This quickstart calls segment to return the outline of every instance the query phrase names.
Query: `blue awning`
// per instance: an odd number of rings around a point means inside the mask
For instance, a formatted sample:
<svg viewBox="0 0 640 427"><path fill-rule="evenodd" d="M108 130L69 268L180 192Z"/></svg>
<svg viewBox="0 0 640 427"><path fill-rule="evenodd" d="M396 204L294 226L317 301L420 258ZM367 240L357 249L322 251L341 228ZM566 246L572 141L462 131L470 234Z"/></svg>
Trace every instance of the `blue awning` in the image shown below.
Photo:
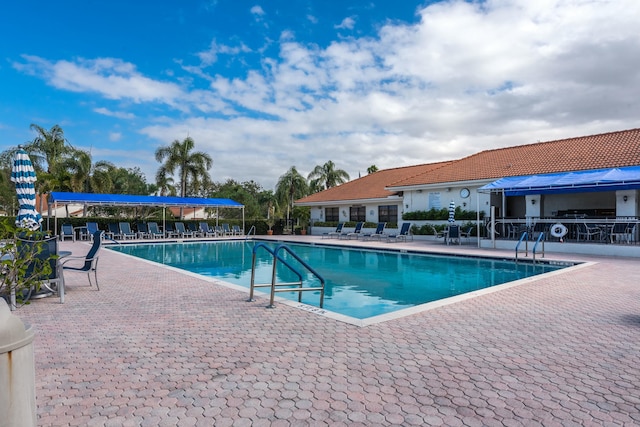
<svg viewBox="0 0 640 427"><path fill-rule="evenodd" d="M66 204L71 204L73 203L91 205L126 206L149 206L172 207L207 207L230 208L243 208L245 206L231 199L217 198L174 197L134 195L82 193L60 192L53 192L49 194L49 203Z"/></svg>
<svg viewBox="0 0 640 427"><path fill-rule="evenodd" d="M633 189L640 189L640 166L632 166L630 167L580 171L548 174L508 177L502 178L480 188L479 192L504 192L506 196L517 196L535 194L549 194L591 192L611 191Z"/></svg>

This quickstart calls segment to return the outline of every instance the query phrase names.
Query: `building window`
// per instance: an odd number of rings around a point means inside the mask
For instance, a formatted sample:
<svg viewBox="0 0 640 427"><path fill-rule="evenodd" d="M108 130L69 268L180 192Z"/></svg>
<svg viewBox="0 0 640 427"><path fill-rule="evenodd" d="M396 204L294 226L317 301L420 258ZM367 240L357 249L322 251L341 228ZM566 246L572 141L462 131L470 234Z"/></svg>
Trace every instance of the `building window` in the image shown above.
<svg viewBox="0 0 640 427"><path fill-rule="evenodd" d="M378 222L396 223L398 220L398 205L389 205L387 206L379 206L378 211Z"/></svg>
<svg viewBox="0 0 640 427"><path fill-rule="evenodd" d="M338 222L339 220L339 208L337 207L333 207L329 208L325 208L325 220L328 222Z"/></svg>
<svg viewBox="0 0 640 427"><path fill-rule="evenodd" d="M362 221L366 221L366 209L363 205L358 207L351 207L350 210L350 221L358 222Z"/></svg>

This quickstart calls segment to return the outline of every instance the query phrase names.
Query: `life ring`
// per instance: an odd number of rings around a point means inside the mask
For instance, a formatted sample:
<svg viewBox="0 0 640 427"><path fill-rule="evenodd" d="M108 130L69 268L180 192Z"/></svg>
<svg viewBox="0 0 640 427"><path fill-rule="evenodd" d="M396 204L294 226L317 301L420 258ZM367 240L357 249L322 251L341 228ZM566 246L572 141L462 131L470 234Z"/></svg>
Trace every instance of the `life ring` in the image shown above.
<svg viewBox="0 0 640 427"><path fill-rule="evenodd" d="M554 237L562 239L568 232L568 228L561 223L557 223L552 226L550 230L550 234Z"/></svg>

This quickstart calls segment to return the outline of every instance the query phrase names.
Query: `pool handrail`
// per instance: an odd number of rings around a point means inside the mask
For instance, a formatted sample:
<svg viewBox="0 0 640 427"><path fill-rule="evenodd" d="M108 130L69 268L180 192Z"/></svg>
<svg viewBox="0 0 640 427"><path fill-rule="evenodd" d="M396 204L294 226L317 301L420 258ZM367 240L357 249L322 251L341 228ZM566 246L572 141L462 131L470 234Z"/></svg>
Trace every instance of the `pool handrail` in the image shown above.
<svg viewBox="0 0 640 427"><path fill-rule="evenodd" d="M324 278L286 245L281 244L272 249L267 246L263 243L258 243L253 247L250 293L248 302L254 301L254 289L257 287L265 287L270 286L271 290L270 295L270 303L266 308L274 308L275 292L298 292L298 301L302 302L302 291L320 291L320 308L323 308L325 282ZM270 284L255 284L255 275L256 253L261 247L271 254L273 258L272 279ZM292 256L307 270L319 280L321 286L317 287L303 287L303 281L302 274L281 256L280 251L286 251ZM277 261L281 262L294 273L298 276L299 282L277 283L276 278L277 274ZM296 288L286 287L288 288L277 288L283 286L288 286L297 284Z"/></svg>
<svg viewBox="0 0 640 427"><path fill-rule="evenodd" d="M255 284L255 273L256 253L258 249L262 248L271 254L274 258L278 257L281 262L286 266L295 274L298 276L300 287L302 284L302 275L299 271L289 264L286 260L281 258L275 253L275 249L272 249L263 243L258 243L253 247L252 254L252 266L250 288L250 292L249 297L247 301L251 302L255 301L254 296L254 289L257 287L269 287L273 286L273 283L265 284Z"/></svg>
<svg viewBox="0 0 640 427"><path fill-rule="evenodd" d="M245 240L248 240L249 236L252 235L255 237L256 233L256 229L255 225L252 225L248 232L247 232L245 236Z"/></svg>
<svg viewBox="0 0 640 427"><path fill-rule="evenodd" d="M523 240L525 243L525 257L528 256L528 232L524 231L521 236L515 248L515 259L516 263L518 260L518 256L520 244L521 244Z"/></svg>
<svg viewBox="0 0 640 427"><path fill-rule="evenodd" d="M536 257L536 249L539 243L542 242L542 257L544 257L544 244L545 236L544 232L541 232L533 247L532 251L533 255L533 262L535 265Z"/></svg>
<svg viewBox="0 0 640 427"><path fill-rule="evenodd" d="M319 307L323 309L324 294L325 282L324 278L307 263L288 247L287 245L281 244L276 247L274 251L274 258L272 278L272 283L269 308L275 308L274 302L275 296L275 292L283 292L298 291L298 301L301 302L302 292L305 291L320 291L320 300ZM282 250L287 252L292 256L304 267L320 281L321 286L317 287L309 287L303 288L301 283L299 289L291 288L282 288L276 289L275 279L276 273L276 266L277 260L282 260L278 253Z"/></svg>

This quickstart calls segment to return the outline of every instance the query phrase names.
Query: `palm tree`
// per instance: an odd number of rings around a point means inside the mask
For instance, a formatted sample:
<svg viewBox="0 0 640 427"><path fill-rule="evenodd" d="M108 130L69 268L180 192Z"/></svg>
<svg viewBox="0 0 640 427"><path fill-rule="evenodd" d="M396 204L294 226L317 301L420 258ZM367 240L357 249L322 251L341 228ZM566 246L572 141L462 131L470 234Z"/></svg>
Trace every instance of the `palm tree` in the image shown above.
<svg viewBox="0 0 640 427"><path fill-rule="evenodd" d="M298 198L302 198L308 194L308 186L304 177L297 171L295 166L292 166L288 171L279 178L276 187L276 192L275 194L278 201L287 206L287 220L289 220L293 207L293 201Z"/></svg>
<svg viewBox="0 0 640 427"><path fill-rule="evenodd" d="M51 174L55 173L63 160L65 155L69 153L71 147L64 144L69 144L64 136L64 132L59 125L55 125L48 131L39 125L31 124L30 129L35 130L38 134L32 142L28 143L25 148L32 156L32 160L35 166L45 171L43 163L46 163L46 172Z"/></svg>
<svg viewBox="0 0 640 427"><path fill-rule="evenodd" d="M164 167L160 167L156 175L156 184L158 188L158 196L176 196L177 192L174 185L174 181L172 177L168 176L166 169Z"/></svg>
<svg viewBox="0 0 640 427"><path fill-rule="evenodd" d="M367 173L370 174L371 174L378 171L379 170L377 166L375 164L370 166L367 169Z"/></svg>
<svg viewBox="0 0 640 427"><path fill-rule="evenodd" d="M188 137L183 140L185 141L174 140L170 146L164 146L157 149L155 153L156 160L161 163L166 161L160 168L157 176L163 174L173 174L177 171L179 177L180 197L186 197L188 188L193 191L198 189L188 187L190 183L198 187L202 184L210 181L208 171L212 165L212 159L206 152L193 152L195 144L192 138Z"/></svg>
<svg viewBox="0 0 640 427"><path fill-rule="evenodd" d="M72 191L77 192L101 192L105 193L110 191L113 183L112 178L112 173L115 168L113 164L107 161L99 161L94 164L90 153L83 150L72 150L71 154L59 164L71 175L70 183Z"/></svg>
<svg viewBox="0 0 640 427"><path fill-rule="evenodd" d="M345 171L340 169L336 169L336 165L331 161L327 161L324 165L319 165L314 168L312 172L308 175L308 179L312 182L316 181L315 183L317 188L327 189L346 182L350 179L348 173Z"/></svg>

